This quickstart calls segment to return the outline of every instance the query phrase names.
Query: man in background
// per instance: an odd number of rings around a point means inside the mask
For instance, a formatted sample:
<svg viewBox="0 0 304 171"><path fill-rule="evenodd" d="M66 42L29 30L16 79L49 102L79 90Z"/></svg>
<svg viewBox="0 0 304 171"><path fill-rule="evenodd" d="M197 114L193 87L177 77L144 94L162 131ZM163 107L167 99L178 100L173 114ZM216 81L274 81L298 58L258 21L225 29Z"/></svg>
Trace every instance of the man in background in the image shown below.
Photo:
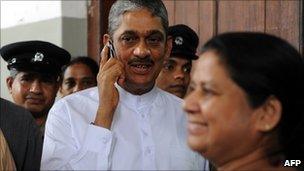
<svg viewBox="0 0 304 171"><path fill-rule="evenodd" d="M179 25L171 26L169 28L168 35L172 37L172 50L169 58L166 58L164 62L163 67L156 81L156 85L160 88L164 90L181 98L185 98L184 97L187 91L188 86L190 82L190 74L192 66L192 60L199 58L196 54L197 46L198 48L199 39L196 33L189 27L180 23Z"/></svg>
<svg viewBox="0 0 304 171"><path fill-rule="evenodd" d="M70 58L69 52L51 43L42 41L25 41L23 42L18 42L6 45L0 49L0 53L3 59L8 63L7 67L10 71L10 75L6 80L7 86L15 104L16 104L25 108L31 112L42 132L44 132L44 127L48 112L55 100L59 85L59 75L61 71L61 67L65 64L69 62Z"/></svg>
<svg viewBox="0 0 304 171"><path fill-rule="evenodd" d="M61 74L59 92L62 98L63 97L73 93L89 88L97 85L97 81L96 78L99 70L99 66L98 65L94 60L89 57L81 56L79 56L70 61L69 63L62 68L62 72Z"/></svg>
<svg viewBox="0 0 304 171"><path fill-rule="evenodd" d="M50 112L47 120L41 166L41 170L203 170L208 167L208 162L189 149L186 142L186 115L182 109L182 99L178 99L173 95L165 92L155 86L155 81L162 67L164 57L169 55L171 51L171 40L167 37L168 25L168 18L166 8L161 0L119 0L114 3L110 10L108 33L103 36L104 47L101 53L100 68L97 78L98 86L70 95L55 103ZM108 54L111 41L115 53Z"/></svg>

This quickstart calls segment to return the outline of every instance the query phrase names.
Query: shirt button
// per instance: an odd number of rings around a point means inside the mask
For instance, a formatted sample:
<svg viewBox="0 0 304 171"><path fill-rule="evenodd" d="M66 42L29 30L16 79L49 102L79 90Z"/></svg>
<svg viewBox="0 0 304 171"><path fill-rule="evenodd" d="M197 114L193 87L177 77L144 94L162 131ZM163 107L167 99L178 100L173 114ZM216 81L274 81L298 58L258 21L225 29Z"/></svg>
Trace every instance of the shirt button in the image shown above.
<svg viewBox="0 0 304 171"><path fill-rule="evenodd" d="M151 155L152 152L150 148L148 146L146 149L146 153L147 155Z"/></svg>
<svg viewBox="0 0 304 171"><path fill-rule="evenodd" d="M103 137L102 140L103 143L107 143L108 141L109 140L105 137Z"/></svg>
<svg viewBox="0 0 304 171"><path fill-rule="evenodd" d="M143 134L145 137L149 135L148 134L146 131L142 130Z"/></svg>

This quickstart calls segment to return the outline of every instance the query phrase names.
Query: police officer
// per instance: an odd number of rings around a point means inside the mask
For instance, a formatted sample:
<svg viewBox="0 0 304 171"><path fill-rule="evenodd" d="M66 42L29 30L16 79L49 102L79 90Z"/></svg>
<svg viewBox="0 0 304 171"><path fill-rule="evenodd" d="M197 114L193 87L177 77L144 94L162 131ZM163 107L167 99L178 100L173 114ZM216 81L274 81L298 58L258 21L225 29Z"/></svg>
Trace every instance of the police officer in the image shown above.
<svg viewBox="0 0 304 171"><path fill-rule="evenodd" d="M44 126L48 112L54 102L59 86L59 81L58 77L62 66L66 64L70 61L71 55L65 50L51 43L42 41L26 41L22 42L18 42L6 45L1 48L0 53L3 59L8 63L7 67L10 71L10 75L6 80L9 91L12 96L13 100L16 104L25 108L31 112L42 132L44 132Z"/></svg>
<svg viewBox="0 0 304 171"><path fill-rule="evenodd" d="M192 66L192 60L199 58L196 54L197 46L198 48L199 39L196 33L189 27L180 23L179 25L171 26L169 28L168 35L172 36L172 48L171 53L169 58L165 59L163 67L156 81L157 86L162 89L179 97L182 98L185 96L190 80L190 73Z"/></svg>

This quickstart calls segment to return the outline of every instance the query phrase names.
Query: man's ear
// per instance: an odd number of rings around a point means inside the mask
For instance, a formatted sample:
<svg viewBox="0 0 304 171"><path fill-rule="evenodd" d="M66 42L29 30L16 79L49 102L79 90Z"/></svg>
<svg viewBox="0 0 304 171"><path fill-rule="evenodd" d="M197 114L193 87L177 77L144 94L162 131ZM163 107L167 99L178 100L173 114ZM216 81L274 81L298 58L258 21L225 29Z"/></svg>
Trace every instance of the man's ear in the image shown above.
<svg viewBox="0 0 304 171"><path fill-rule="evenodd" d="M168 36L167 38L166 47L165 46L166 50L165 53L165 58L168 58L170 56L172 48L172 36Z"/></svg>
<svg viewBox="0 0 304 171"><path fill-rule="evenodd" d="M10 94L12 94L12 86L14 79L14 78L10 76L10 78L9 76L6 80L7 87L9 91Z"/></svg>
<svg viewBox="0 0 304 171"><path fill-rule="evenodd" d="M63 93L62 90L62 86L59 86L59 87L58 91L60 95L61 97Z"/></svg>
<svg viewBox="0 0 304 171"><path fill-rule="evenodd" d="M271 130L277 126L281 118L282 112L282 107L281 103L276 97L272 96L270 96L261 107L260 106L258 110L255 114L257 115L255 117L256 121L255 126L257 130L263 132L267 132Z"/></svg>
<svg viewBox="0 0 304 171"><path fill-rule="evenodd" d="M56 96L59 96L61 99L63 96L63 90L61 85L60 85L58 90Z"/></svg>
<svg viewBox="0 0 304 171"><path fill-rule="evenodd" d="M110 39L110 35L108 34L104 34L103 37L103 45L105 46Z"/></svg>
<svg viewBox="0 0 304 171"><path fill-rule="evenodd" d="M61 86L61 82L59 81L57 81L55 87L57 90L58 91L59 90Z"/></svg>

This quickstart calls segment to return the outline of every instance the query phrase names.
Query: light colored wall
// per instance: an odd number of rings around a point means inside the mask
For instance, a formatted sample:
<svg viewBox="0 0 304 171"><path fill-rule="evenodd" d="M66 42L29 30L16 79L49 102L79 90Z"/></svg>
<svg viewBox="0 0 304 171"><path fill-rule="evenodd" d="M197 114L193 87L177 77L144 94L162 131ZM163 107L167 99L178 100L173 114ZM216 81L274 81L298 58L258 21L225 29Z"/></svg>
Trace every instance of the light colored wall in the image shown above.
<svg viewBox="0 0 304 171"><path fill-rule="evenodd" d="M7 91L6 81L5 81L7 77L9 74L8 70L6 69L6 65L5 61L1 58L0 60L1 66L1 72L0 74L1 78L1 82L0 89L1 87L0 97L10 100L12 100L10 95L9 94L8 89Z"/></svg>
<svg viewBox="0 0 304 171"><path fill-rule="evenodd" d="M30 40L41 40L50 42L64 48L70 52L72 56L81 55L87 55L87 1L67 1L0 1L1 5L1 32L0 36L1 42L1 47L7 44L19 41ZM6 63L1 57L0 61L1 65L1 82L0 89L1 87L0 96L11 101L12 100L6 86L6 78L10 75L6 67Z"/></svg>
<svg viewBox="0 0 304 171"><path fill-rule="evenodd" d="M21 25L16 26L3 29L1 29L1 47L5 45L13 42L29 40L37 40L48 41L57 45L60 46L62 45L62 23L60 18L55 18L57 19L52 19L38 22ZM1 58L1 91L0 93L1 97L10 100L12 100L7 89L6 83L6 79L9 75L9 73L6 66L7 63Z"/></svg>
<svg viewBox="0 0 304 171"><path fill-rule="evenodd" d="M82 56L86 56L87 54L87 19L64 17L65 18L61 18L62 22L61 38L62 38L61 44L64 48L70 52L72 56L77 56L81 55Z"/></svg>
<svg viewBox="0 0 304 171"><path fill-rule="evenodd" d="M61 10L62 16L66 17L75 18L87 18L87 9L88 1L84 0L78 0L74 1L70 0L64 0L62 1L61 2Z"/></svg>
<svg viewBox="0 0 304 171"><path fill-rule="evenodd" d="M6 28L8 28L20 25L27 24L50 19L55 18L62 16L61 6L61 1L20 1L16 0L18 1L0 1L1 5L1 29Z"/></svg>

